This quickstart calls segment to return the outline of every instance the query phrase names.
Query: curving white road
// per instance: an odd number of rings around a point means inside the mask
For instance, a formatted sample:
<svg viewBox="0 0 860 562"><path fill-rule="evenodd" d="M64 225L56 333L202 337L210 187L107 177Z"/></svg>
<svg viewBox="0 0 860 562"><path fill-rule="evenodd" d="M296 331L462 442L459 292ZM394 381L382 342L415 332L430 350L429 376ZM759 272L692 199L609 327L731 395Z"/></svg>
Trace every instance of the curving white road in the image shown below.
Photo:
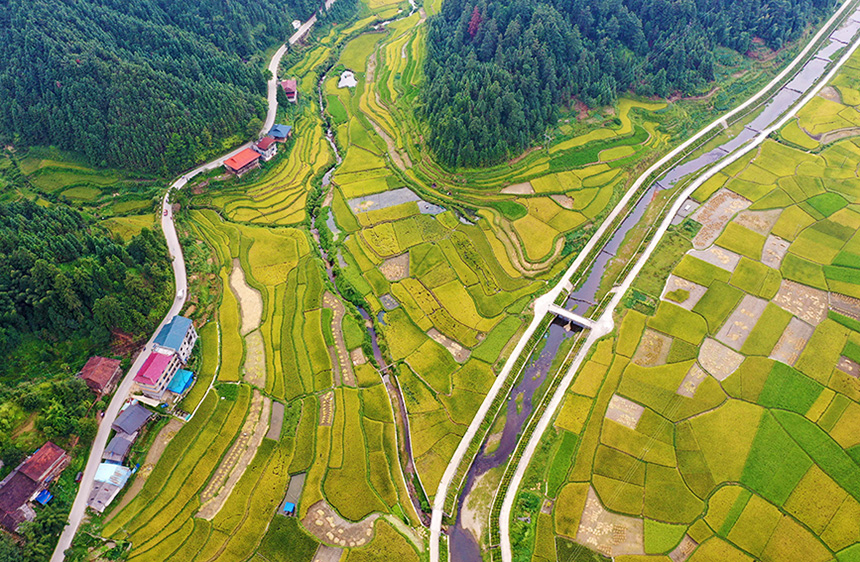
<svg viewBox="0 0 860 562"><path fill-rule="evenodd" d="M171 259L176 289L174 300L167 314L144 347L119 385L106 410L93 443L78 491L71 509L68 522L61 535L51 558L51 562L63 562L65 550L69 548L85 514L87 503L93 486L95 474L108 440L112 424L130 393L134 378L151 350L155 336L164 324L181 311L187 298L187 275L182 249L176 232L169 200L171 190L183 188L195 175L221 167L226 160L251 146L249 142L218 158L194 169L172 183L163 197L161 224ZM277 112L278 69L281 59L289 45L293 45L307 34L316 21L316 15L312 15L274 54L268 66L272 76L267 85L268 111L261 134L267 132L274 124ZM329 0L324 4L327 9L334 0Z"/></svg>
<svg viewBox="0 0 860 562"><path fill-rule="evenodd" d="M518 464L502 504L499 523L501 542L502 562L511 562L513 557L510 539L510 518L516 496L529 463L536 450L541 438L547 429L576 373L590 348L599 338L611 332L613 325L613 313L637 276L654 251L684 203L695 190L720 171L751 152L766 140L770 134L780 129L832 79L841 67L860 46L859 36L830 71L818 80L814 86L779 120L729 156L706 170L677 196L674 203L643 253L616 291L605 311L597 321L599 328L592 331L566 374L539 421ZM824 31L830 28L832 18L809 45L813 44ZM846 2L834 18L851 3Z"/></svg>
<svg viewBox="0 0 860 562"><path fill-rule="evenodd" d="M534 317L512 352L458 445L438 487L434 500L430 530L430 562L439 562L441 529L445 501L448 490L468 448L506 379L510 375L513 365L549 308L571 279L584 265L585 260L647 179L660 168L691 147L703 137L755 103L759 101L800 65L813 47L841 16L851 2L847 0L810 40L793 61L769 83L744 103L716 119L702 130L667 154L644 172L632 185L594 234L560 280L551 290L534 301ZM595 323L583 349L587 349L595 340L612 331L613 325L611 314L603 314ZM506 562L510 561L509 524L509 506L506 518L504 510L508 500L506 496L500 523L503 559ZM629 283L625 284L617 292L608 311L613 310L626 291ZM568 373L559 388L559 392L567 387L573 375ZM637 273L644 263L644 259L640 259L633 271ZM651 241L656 245L665 228ZM537 441L542 432L536 431L532 440ZM570 369L575 374L578 361ZM679 207L683 199L679 198L676 203ZM510 489L514 491L518 487L512 484ZM673 208L670 218L678 210ZM519 468L517 474L522 478ZM505 548L507 542L507 559Z"/></svg>

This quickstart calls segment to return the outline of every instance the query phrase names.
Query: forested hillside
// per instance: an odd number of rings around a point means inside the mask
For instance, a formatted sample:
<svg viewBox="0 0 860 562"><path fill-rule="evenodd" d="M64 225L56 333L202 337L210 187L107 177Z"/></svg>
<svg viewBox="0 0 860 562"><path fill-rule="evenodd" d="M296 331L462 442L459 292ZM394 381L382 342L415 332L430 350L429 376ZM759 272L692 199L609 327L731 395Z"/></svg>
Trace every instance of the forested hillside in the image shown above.
<svg viewBox="0 0 860 562"><path fill-rule="evenodd" d="M166 245L150 231L145 230L126 245L118 243L104 233L90 227L79 212L61 203L45 209L28 201L0 204L0 352L6 359L0 367L0 376L15 371L28 371L32 366L16 366L15 348L29 336L37 336L47 347L64 340L77 339L103 346L109 341L112 331L121 331L132 336L137 336L154 327L168 306L172 288L171 275L166 258Z"/></svg>
<svg viewBox="0 0 860 562"><path fill-rule="evenodd" d="M260 53L293 33L292 20L308 18L319 5L319 0L198 0L191 2L165 2L154 0L5 0L0 3L0 137L16 138L26 144L49 144L84 153L94 165L108 165L158 173L181 170L224 138L234 134L245 136L252 119L264 116L265 68Z"/></svg>
<svg viewBox="0 0 860 562"><path fill-rule="evenodd" d="M731 0L670 2L666 0L483 0L444 0L441 13L429 20L428 53L425 65L426 85L423 91L423 112L432 130L428 142L440 160L450 165L478 165L496 162L527 147L555 118L556 105L575 97L590 106L611 104L619 93L630 90L642 95L667 96L671 91L691 92L714 79L715 49L720 45L745 54L756 37L774 50L799 37L808 24L835 4L835 0Z"/></svg>

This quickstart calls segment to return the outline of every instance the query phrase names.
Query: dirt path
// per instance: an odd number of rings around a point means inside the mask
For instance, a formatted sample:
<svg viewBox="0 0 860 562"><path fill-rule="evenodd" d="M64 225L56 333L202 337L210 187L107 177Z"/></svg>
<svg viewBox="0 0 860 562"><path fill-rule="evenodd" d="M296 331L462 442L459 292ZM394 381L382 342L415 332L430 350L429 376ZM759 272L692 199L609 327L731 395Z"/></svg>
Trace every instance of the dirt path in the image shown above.
<svg viewBox="0 0 860 562"><path fill-rule="evenodd" d="M271 400L261 395L259 391L255 389L250 410L243 426L240 434L221 462L201 495L202 506L195 516L210 520L216 515L232 492L233 488L255 456L258 448L266 434L268 430L268 422L270 414Z"/></svg>
<svg viewBox="0 0 860 562"><path fill-rule="evenodd" d="M158 460L168 444L179 430L183 424L178 418L171 418L167 425L164 426L156 437L148 452L145 460L137 473L133 483L125 493L119 503L115 505L108 516L104 519L104 524L106 524L127 505L132 501L143 487Z"/></svg>
<svg viewBox="0 0 860 562"><path fill-rule="evenodd" d="M356 386L355 376L353 371L351 358L346 346L343 334L342 324L345 313L345 308L342 302L329 292L325 292L323 299L324 306L333 310L332 328L335 344L334 348L332 352L337 364L340 380L335 384L346 384L352 386Z"/></svg>

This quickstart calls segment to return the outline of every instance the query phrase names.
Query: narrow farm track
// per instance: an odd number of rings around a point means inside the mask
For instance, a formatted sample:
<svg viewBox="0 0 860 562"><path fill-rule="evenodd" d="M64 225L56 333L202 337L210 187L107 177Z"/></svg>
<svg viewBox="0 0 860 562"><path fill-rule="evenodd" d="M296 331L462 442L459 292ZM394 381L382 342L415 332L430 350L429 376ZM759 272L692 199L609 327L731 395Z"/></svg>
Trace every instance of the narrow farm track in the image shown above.
<svg viewBox="0 0 860 562"><path fill-rule="evenodd" d="M583 272L587 259L626 209L645 182L666 165L696 146L699 141L742 112L773 97L777 91L771 91L804 63L810 51L824 35L833 29L853 2L845 2L810 40L793 61L768 84L745 102L717 119L655 163L637 179L597 230L557 284L548 292L534 301L534 316L481 405L447 467L435 495L431 521L430 562L439 562L442 524L449 489L471 444L498 394L511 374L513 366L552 305L575 275ZM542 417L523 455L504 501L500 522L503 561L509 562L512 558L509 534L510 514L517 488L542 433L561 401L562 396L588 350L598 339L613 329L612 312L657 244L685 198L709 177L759 144L775 129L769 128L756 137L754 141L745 145L724 159L722 164L710 170L680 194L654 238L616 292L606 312L602 314ZM854 43L849 51L797 106L798 109L816 94L857 47L858 43ZM788 118L784 118L776 125L781 126Z"/></svg>
<svg viewBox="0 0 860 562"><path fill-rule="evenodd" d="M77 493L68 517L68 522L61 534L51 558L51 562L61 562L65 557L65 551L70 547L85 514L88 500L94 483L94 478L109 437L112 424L130 393L134 379L152 348L155 336L165 324L182 310L187 298L187 273L181 245L178 238L169 202L171 189L181 189L196 175L218 168L228 159L249 147L251 143L246 143L227 154L200 166L176 180L169 187L162 200L161 213L161 225L171 259L175 285L175 298L166 315L147 342L118 386L105 412L92 446ZM277 112L277 71L281 60L289 45L293 45L307 34L316 21L316 15L312 15L274 54L268 66L272 76L267 85L268 111L262 132L268 131L274 123ZM325 7L330 7L335 0L326 0Z"/></svg>

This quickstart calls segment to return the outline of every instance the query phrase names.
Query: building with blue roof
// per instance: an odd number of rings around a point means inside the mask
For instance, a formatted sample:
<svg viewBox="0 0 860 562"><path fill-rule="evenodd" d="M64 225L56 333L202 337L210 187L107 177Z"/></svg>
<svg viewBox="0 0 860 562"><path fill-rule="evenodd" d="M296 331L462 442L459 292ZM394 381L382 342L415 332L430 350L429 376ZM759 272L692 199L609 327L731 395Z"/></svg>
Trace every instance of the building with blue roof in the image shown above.
<svg viewBox="0 0 860 562"><path fill-rule="evenodd" d="M187 362L198 336L191 320L187 318L177 315L172 318L171 321L164 325L157 335L154 341L154 350L160 353L167 354L176 354L182 363Z"/></svg>
<svg viewBox="0 0 860 562"><path fill-rule="evenodd" d="M268 137L269 136L273 137L276 141L280 142L284 142L291 136L292 132L292 126L280 124L275 124L268 133Z"/></svg>
<svg viewBox="0 0 860 562"><path fill-rule="evenodd" d="M175 394L180 395L184 394L192 385L194 381L194 377L193 372L185 369L181 369L176 372L167 388L167 390Z"/></svg>

